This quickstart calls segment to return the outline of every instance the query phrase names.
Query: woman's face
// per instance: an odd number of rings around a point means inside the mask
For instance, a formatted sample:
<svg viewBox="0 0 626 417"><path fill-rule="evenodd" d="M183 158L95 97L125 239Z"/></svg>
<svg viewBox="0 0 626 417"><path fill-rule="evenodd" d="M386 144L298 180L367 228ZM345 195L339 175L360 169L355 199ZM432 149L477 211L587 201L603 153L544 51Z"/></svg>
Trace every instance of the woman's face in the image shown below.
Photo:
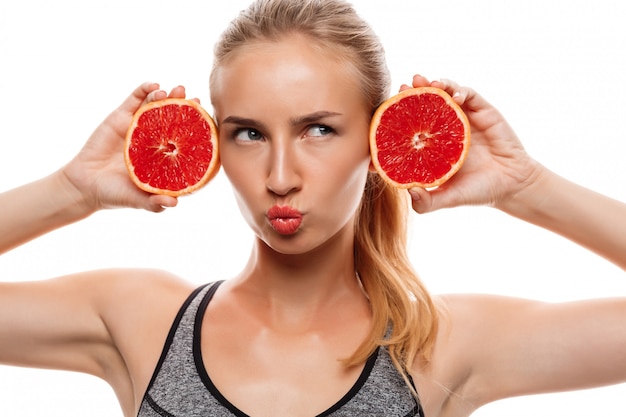
<svg viewBox="0 0 626 417"><path fill-rule="evenodd" d="M293 36L278 42L254 43L243 48L218 69L213 84L212 97L220 132L220 155L223 168L231 182L242 214L259 239L280 253L303 253L320 246L342 231L352 240L353 219L362 195L370 163L368 137L370 114L359 88L359 82L350 66L339 62L338 54L313 47L309 38Z"/></svg>

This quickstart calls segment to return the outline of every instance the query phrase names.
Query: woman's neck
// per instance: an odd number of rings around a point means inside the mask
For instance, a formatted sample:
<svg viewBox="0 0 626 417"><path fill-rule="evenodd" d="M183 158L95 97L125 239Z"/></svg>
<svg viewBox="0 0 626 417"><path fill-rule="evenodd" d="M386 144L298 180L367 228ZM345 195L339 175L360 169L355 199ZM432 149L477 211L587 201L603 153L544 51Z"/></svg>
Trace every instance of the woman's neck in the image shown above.
<svg viewBox="0 0 626 417"><path fill-rule="evenodd" d="M360 310L367 309L367 300L360 286L354 266L353 238L349 236L336 236L336 238L313 250L303 254L289 255L278 253L261 241L256 241L247 265L240 275L234 279L233 285L240 294L247 297L260 307L260 311L268 312L270 321L284 326L290 323L299 329L308 320L316 321L321 316L337 312L337 308L356 308Z"/></svg>

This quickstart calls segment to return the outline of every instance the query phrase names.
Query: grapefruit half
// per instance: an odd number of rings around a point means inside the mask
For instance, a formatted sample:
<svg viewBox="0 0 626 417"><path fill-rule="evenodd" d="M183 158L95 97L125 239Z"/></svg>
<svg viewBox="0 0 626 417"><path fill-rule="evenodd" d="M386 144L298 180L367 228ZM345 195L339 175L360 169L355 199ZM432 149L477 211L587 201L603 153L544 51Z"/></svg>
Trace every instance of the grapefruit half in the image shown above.
<svg viewBox="0 0 626 417"><path fill-rule="evenodd" d="M387 100L378 107L371 121L369 139L373 165L384 180L396 187L403 188L421 187L428 188L439 186L449 179L461 168L470 146L470 126L466 115L457 103L443 90L433 87L419 87L405 90Z"/></svg>
<svg viewBox="0 0 626 417"><path fill-rule="evenodd" d="M218 136L215 123L208 113L195 101L177 98L168 98L149 103L140 107L134 115L125 139L125 161L131 180L141 189L150 193L177 196L191 193L203 187L218 172L220 165L218 151Z"/></svg>

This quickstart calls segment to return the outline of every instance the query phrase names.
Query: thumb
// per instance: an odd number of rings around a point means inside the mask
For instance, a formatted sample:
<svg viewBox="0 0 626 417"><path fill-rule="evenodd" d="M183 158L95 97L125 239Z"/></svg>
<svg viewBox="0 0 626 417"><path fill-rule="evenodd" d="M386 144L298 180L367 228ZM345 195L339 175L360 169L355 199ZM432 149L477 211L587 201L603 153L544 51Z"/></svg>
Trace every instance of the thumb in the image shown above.
<svg viewBox="0 0 626 417"><path fill-rule="evenodd" d="M176 206L178 202L178 198L169 196L153 194L149 196L145 202L144 206L142 208L152 212L158 213L163 211L167 208L171 208Z"/></svg>
<svg viewBox="0 0 626 417"><path fill-rule="evenodd" d="M179 200L175 197L148 193L134 186L130 189L126 188L123 192L116 188L117 193L101 193L101 196L106 196L99 198L100 202L102 208L128 208L141 209L152 212L158 213L164 211L166 208L175 207Z"/></svg>
<svg viewBox="0 0 626 417"><path fill-rule="evenodd" d="M446 208L454 207L460 204L451 192L442 187L430 190L417 187L408 190L411 197L412 208L419 214L423 214Z"/></svg>

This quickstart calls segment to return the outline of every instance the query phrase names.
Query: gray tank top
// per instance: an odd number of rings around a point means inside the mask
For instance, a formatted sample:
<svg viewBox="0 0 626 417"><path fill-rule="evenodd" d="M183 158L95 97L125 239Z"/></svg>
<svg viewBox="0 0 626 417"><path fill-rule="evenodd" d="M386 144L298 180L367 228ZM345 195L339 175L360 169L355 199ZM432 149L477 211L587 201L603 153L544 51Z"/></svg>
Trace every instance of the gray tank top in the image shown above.
<svg viewBox="0 0 626 417"><path fill-rule="evenodd" d="M220 282L213 285L205 285L195 290L184 303L176 317L168 335L160 358L143 399L139 412L137 417L249 417L238 409L221 394L212 382L203 365L200 352L200 328L205 310ZM337 403L316 417L407 417L424 416L421 408L392 363L386 348L380 347L370 357L356 383Z"/></svg>

